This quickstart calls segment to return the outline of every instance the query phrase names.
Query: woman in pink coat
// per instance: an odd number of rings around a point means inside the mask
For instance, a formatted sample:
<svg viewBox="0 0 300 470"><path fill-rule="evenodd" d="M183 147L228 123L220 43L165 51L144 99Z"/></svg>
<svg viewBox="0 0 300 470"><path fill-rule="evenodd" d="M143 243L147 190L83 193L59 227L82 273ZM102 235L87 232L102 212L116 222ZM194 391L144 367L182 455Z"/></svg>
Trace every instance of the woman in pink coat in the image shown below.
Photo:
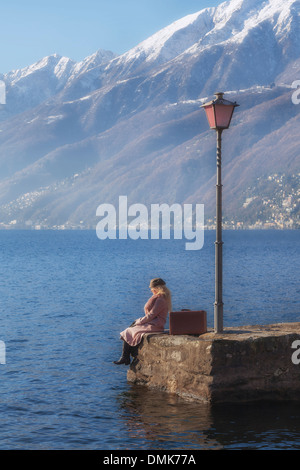
<svg viewBox="0 0 300 470"><path fill-rule="evenodd" d="M171 303L171 294L164 281L160 278L155 278L150 281L150 288L153 295L147 302L144 307L145 316L138 319L128 328L120 333L121 338L124 342L122 355L118 361L114 361L115 364L130 364L130 353L132 356L136 354L137 345L141 342L143 335L150 332L159 332L164 331L164 326L166 322L168 312L171 311L172 306Z"/></svg>

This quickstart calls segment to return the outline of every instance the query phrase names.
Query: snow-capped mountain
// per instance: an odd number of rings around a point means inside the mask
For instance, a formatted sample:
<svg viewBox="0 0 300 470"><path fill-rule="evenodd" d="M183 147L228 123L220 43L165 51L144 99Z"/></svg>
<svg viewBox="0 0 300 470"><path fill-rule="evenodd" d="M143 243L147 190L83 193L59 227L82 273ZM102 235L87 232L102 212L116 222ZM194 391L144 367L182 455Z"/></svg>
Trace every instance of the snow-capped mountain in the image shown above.
<svg viewBox="0 0 300 470"><path fill-rule="evenodd" d="M270 1L252 0L233 0L229 2L224 2L219 7L207 8L194 14L189 15L175 22L152 36L119 58L115 62L128 62L146 58L146 62L160 61L160 63L168 61L183 53L192 54L217 45L234 44L241 44L252 31L262 27L271 27L275 37L281 38L291 32L292 22L297 19L293 17L293 10L299 8L298 2L291 0L284 1L278 0Z"/></svg>
<svg viewBox="0 0 300 470"><path fill-rule="evenodd" d="M241 89L254 85L268 85L276 79L277 75L285 70L290 61L299 58L300 49L299 40L299 0L288 0L284 2L276 0L267 1L257 0L232 0L185 17L164 28L129 51L108 63L104 70L100 66L97 80L95 83L95 69L91 73L91 89L118 79L123 80L147 73L152 81L156 76L159 83L164 76L172 83L172 74L178 82L178 74L182 75L183 63L186 75L190 74L195 90L199 96L203 89L212 94L219 83L226 87L234 85L234 89ZM82 80L88 81L88 73ZM199 76L195 85L196 72ZM79 86L76 82L74 88Z"/></svg>
<svg viewBox="0 0 300 470"><path fill-rule="evenodd" d="M2 120L36 106L56 94L65 87L69 81L95 67L108 62L114 57L113 53L109 51L100 50L80 62L76 62L66 57L62 57L57 54L45 57L36 63L19 70L15 70L0 76L0 79L6 83L7 106L0 111L0 120Z"/></svg>
<svg viewBox="0 0 300 470"><path fill-rule="evenodd" d="M298 132L299 110L291 101L292 81L298 78L300 60L299 31L300 0L232 0L179 19L119 57L101 50L79 63L54 55L22 70L12 72L3 77L7 87L7 104L0 106L0 175L0 215L5 223L14 220L24 225L27 221L48 226L68 224L96 225L96 207L103 202L117 202L119 194L127 194L130 201L148 204L155 202L205 202L207 217L214 212L215 141L200 107L202 102L213 97L215 91L223 91L241 105L235 113L230 130L224 133L225 157L224 164L224 181L225 213L240 214L251 209L249 190L260 176L266 179L276 173L298 173Z"/></svg>

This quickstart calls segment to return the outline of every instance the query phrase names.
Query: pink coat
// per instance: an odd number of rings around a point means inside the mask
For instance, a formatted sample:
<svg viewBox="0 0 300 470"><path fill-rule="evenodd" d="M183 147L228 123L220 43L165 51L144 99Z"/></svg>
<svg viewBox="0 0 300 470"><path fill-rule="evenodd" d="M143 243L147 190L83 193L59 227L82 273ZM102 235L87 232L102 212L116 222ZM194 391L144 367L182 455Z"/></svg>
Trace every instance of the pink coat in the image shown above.
<svg viewBox="0 0 300 470"><path fill-rule="evenodd" d="M162 296L158 295L153 295L147 302L144 307L145 316L140 318L136 320L134 326L126 329L120 333L122 339L132 346L139 344L144 334L150 332L157 332L164 331L164 326L166 322L168 311L168 307L166 299Z"/></svg>

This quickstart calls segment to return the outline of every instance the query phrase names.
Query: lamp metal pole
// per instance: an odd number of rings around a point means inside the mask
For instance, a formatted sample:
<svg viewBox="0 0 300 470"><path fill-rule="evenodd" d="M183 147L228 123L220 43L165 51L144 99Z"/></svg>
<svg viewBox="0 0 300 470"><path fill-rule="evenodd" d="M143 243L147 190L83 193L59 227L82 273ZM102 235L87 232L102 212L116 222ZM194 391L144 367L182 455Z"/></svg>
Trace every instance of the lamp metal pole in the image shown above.
<svg viewBox="0 0 300 470"><path fill-rule="evenodd" d="M223 330L223 301L222 294L223 272L222 260L223 252L222 229L222 194L221 155L222 129L216 129L217 137L217 171L216 194L216 230L215 253L215 292L214 315L214 328L216 333L221 333Z"/></svg>
<svg viewBox="0 0 300 470"><path fill-rule="evenodd" d="M214 329L215 333L221 333L223 330L223 300L222 296L223 282L223 262L222 258L223 254L222 227L222 179L221 168L222 160L221 156L222 134L223 130L229 128L234 109L239 104L223 99L224 92L219 92L214 94L218 97L214 100L204 104L202 106L205 110L209 125L211 129L215 129L217 134L217 162L216 201L216 230L215 253L215 292L214 315Z"/></svg>

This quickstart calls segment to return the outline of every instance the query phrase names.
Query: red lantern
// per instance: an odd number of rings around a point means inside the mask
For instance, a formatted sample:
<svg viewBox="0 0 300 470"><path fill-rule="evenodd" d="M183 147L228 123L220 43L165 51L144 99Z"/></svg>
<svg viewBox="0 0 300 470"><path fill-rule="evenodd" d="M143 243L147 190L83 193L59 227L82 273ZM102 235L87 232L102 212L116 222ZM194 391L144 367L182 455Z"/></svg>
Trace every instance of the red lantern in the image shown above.
<svg viewBox="0 0 300 470"><path fill-rule="evenodd" d="M217 98L216 99L201 106L205 109L206 114L207 118L210 128L218 130L228 129L230 124L234 109L236 106L240 106L235 102L231 102L227 100L223 99L224 93L219 92L215 94Z"/></svg>

